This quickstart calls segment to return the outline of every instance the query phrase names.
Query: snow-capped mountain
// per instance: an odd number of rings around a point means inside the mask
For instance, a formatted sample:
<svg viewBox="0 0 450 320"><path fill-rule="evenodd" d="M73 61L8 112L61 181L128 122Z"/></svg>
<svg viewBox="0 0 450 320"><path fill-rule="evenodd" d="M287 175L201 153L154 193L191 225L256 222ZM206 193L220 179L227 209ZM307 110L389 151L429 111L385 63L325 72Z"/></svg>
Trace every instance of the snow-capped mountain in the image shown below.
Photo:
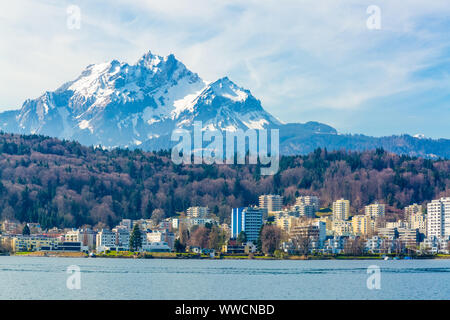
<svg viewBox="0 0 450 320"><path fill-rule="evenodd" d="M27 134L40 134L78 141L86 145L101 145L108 148L117 147L141 148L145 150L153 150L169 148L176 143L170 141L171 133L177 128L191 129L195 121L202 121L203 130L223 130L227 131L276 128L280 130L280 153L285 154L302 154L310 152L319 147L324 147L329 150L338 149L361 150L383 147L387 150L398 153L429 157L435 156L450 157L450 140L443 139L436 140L413 137L407 135L377 138L360 135L338 135L335 129L327 125L316 122L301 123L282 123L263 109L259 100L252 95L250 91L240 87L226 77L208 84L172 55L163 57L147 52L134 65L114 60L110 62L90 65L74 80L66 83L53 92L46 92L38 98L25 101L20 110L0 112L0 129L7 132Z"/></svg>
<svg viewBox="0 0 450 320"><path fill-rule="evenodd" d="M132 65L115 60L105 63L89 65L78 78L63 85L54 92L47 92L38 98L25 101L16 119L18 132L48 135L66 139L74 139L86 144L101 145L107 147L131 147L140 145L146 141L169 135L176 128L190 128L195 120L202 120L206 129L230 130L267 127L282 124L262 108L260 103L249 91L239 87L227 78L223 78L208 84L172 55L162 57L148 52L139 59L136 64Z"/></svg>

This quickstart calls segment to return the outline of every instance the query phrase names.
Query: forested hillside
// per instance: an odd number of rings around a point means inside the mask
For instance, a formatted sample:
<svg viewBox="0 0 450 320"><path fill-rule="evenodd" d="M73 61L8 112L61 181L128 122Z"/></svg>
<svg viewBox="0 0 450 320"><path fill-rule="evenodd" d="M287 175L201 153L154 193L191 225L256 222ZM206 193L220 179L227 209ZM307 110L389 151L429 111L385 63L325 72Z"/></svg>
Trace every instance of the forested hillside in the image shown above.
<svg viewBox="0 0 450 320"><path fill-rule="evenodd" d="M315 194L321 197L322 206L329 206L333 200L342 197L350 199L353 213L360 212L364 206L376 200L386 202L391 214L400 214L402 208L415 202L423 203L444 195L450 196L450 160L431 160L390 154L380 149L368 152L329 152L319 149L308 155L284 157L280 158L280 171L274 176L260 176L258 165L199 165L185 166L172 164L168 150L154 153L137 150L117 149L110 151L80 145L79 143L34 135L25 136L0 133L0 206L1 218L15 218L21 221L38 222L44 227L76 227L86 224L95 225L99 222L111 226L123 218L150 218L154 209L162 209L167 217L194 205L208 206L224 221L229 223L230 207L256 204L259 194L274 193L285 195L285 204L292 204L299 194Z"/></svg>

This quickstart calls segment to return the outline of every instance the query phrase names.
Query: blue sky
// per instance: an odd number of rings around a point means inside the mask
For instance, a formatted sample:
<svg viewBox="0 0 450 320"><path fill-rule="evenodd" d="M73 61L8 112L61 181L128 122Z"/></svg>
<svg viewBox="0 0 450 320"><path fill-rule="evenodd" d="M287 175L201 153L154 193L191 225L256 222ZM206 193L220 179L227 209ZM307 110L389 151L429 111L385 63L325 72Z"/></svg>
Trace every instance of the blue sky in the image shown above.
<svg viewBox="0 0 450 320"><path fill-rule="evenodd" d="M373 0L315 0L242 1L226 0L165 0L137 1L133 0L83 1L18 0L0 4L0 110L19 108L25 99L37 97L47 90L54 90L66 81L74 79L89 64L115 59L132 63L148 50L161 55L172 53L205 80L211 81L226 75L239 85L251 90L254 95L261 100L264 108L285 122L319 121L332 125L342 133L360 133L378 136L403 133L420 134L435 138L450 138L450 6L447 0L419 1ZM381 30L369 30L366 26L367 15L366 10L369 5L377 5L381 10ZM68 5L77 5L81 10L81 27L78 31L66 28Z"/></svg>

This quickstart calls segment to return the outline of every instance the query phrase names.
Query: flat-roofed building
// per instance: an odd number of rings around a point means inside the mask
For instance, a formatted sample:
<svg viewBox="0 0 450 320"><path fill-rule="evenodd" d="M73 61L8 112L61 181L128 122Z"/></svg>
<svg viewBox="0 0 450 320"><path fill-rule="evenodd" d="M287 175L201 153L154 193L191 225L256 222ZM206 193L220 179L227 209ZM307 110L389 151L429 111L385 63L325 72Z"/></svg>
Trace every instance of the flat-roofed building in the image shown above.
<svg viewBox="0 0 450 320"><path fill-rule="evenodd" d="M316 213L319 209L319 197L311 195L304 195L296 198L295 208L298 212L300 216L303 216L313 218L315 217Z"/></svg>
<svg viewBox="0 0 450 320"><path fill-rule="evenodd" d="M96 237L96 241L97 247L96 245L97 250L102 251L104 251L104 248L112 248L116 246L116 237L117 237L116 233L111 231L107 229L103 229L97 233Z"/></svg>
<svg viewBox="0 0 450 320"><path fill-rule="evenodd" d="M248 241L255 243L258 239L260 230L263 224L263 209L256 207L246 207L242 208L233 208L231 216L231 238L236 239L242 231L245 232Z"/></svg>
<svg viewBox="0 0 450 320"><path fill-rule="evenodd" d="M335 236L343 236L352 235L353 233L353 226L351 221L340 220L336 220L332 222L332 230Z"/></svg>
<svg viewBox="0 0 450 320"><path fill-rule="evenodd" d="M298 218L294 216L285 215L281 215L276 218L276 225L281 229L289 233L291 229L294 225L298 224L299 218Z"/></svg>
<svg viewBox="0 0 450 320"><path fill-rule="evenodd" d="M352 217L352 223L353 233L356 235L368 235L372 234L373 230L373 222L371 217L367 215L356 215Z"/></svg>
<svg viewBox="0 0 450 320"><path fill-rule="evenodd" d="M398 236L399 240L403 242L406 246L413 246L417 244L419 239L418 229L414 229L402 228L397 228Z"/></svg>
<svg viewBox="0 0 450 320"><path fill-rule="evenodd" d="M419 213L409 216L409 220L408 225L410 229L417 229L421 234L426 235L427 229L427 220L426 216L422 213Z"/></svg>
<svg viewBox="0 0 450 320"><path fill-rule="evenodd" d="M448 240L450 236L450 197L445 198L441 198L433 201L427 205L427 237L432 237L432 236Z"/></svg>
<svg viewBox="0 0 450 320"><path fill-rule="evenodd" d="M381 204L377 202L373 203L375 204L372 204L365 206L365 214L370 216L373 218L375 218L380 217L385 215L385 204Z"/></svg>
<svg viewBox="0 0 450 320"><path fill-rule="evenodd" d="M404 215L405 221L409 222L409 220L412 215L424 213L423 212L422 206L415 203L413 204L408 206L404 208Z"/></svg>
<svg viewBox="0 0 450 320"><path fill-rule="evenodd" d="M68 231L64 236L65 243L66 242L80 242L83 246L87 246L91 249L95 248L96 244L96 232L90 229L86 228L87 229L73 229Z"/></svg>
<svg viewBox="0 0 450 320"><path fill-rule="evenodd" d="M386 239L393 240L397 238L398 233L396 228L378 228L378 236L379 236Z"/></svg>
<svg viewBox="0 0 450 320"><path fill-rule="evenodd" d="M259 207L266 210L269 213L282 211L283 201L283 197L279 195L262 195L260 196L259 197Z"/></svg>
<svg viewBox="0 0 450 320"><path fill-rule="evenodd" d="M208 207L194 206L196 207L191 207L186 210L186 216L192 218L205 218L209 216L210 211Z"/></svg>
<svg viewBox="0 0 450 320"><path fill-rule="evenodd" d="M44 236L37 235L35 236L22 236L20 235L12 238L12 247L15 253L16 252L35 251L39 251L43 247L54 246L59 241L55 238L51 238Z"/></svg>
<svg viewBox="0 0 450 320"><path fill-rule="evenodd" d="M342 198L336 201L334 201L332 206L333 218L335 220L348 220L350 216L350 201Z"/></svg>

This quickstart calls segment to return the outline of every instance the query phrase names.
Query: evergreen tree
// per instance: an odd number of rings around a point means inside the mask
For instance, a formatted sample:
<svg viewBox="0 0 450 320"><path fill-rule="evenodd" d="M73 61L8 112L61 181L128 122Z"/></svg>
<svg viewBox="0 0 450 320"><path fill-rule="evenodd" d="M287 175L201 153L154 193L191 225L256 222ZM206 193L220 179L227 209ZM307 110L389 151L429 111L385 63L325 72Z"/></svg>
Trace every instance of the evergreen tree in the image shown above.
<svg viewBox="0 0 450 320"><path fill-rule="evenodd" d="M174 248L177 253L180 253L185 252L186 245L185 247L185 245L181 243L180 239L176 239L174 244Z"/></svg>
<svg viewBox="0 0 450 320"><path fill-rule="evenodd" d="M23 236L24 235L30 235L31 231L30 233L30 229L26 223L22 231Z"/></svg>
<svg viewBox="0 0 450 320"><path fill-rule="evenodd" d="M142 247L142 235L138 224L135 224L133 228L132 232L130 236L129 245L131 251L136 251Z"/></svg>

